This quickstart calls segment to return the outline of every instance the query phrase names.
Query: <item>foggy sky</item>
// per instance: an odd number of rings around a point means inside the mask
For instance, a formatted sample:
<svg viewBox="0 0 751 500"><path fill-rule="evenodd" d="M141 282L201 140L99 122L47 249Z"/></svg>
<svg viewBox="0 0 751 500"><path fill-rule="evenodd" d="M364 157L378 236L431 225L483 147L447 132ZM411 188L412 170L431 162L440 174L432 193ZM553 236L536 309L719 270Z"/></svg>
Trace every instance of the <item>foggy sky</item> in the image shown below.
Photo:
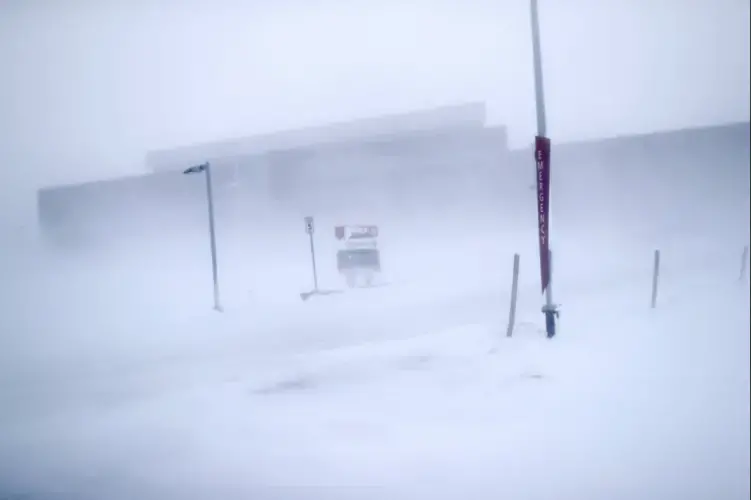
<svg viewBox="0 0 751 500"><path fill-rule="evenodd" d="M36 187L142 173L146 150L480 99L487 102L491 122L508 124L512 148L528 145L535 130L528 0L276 0L264 2L225 0L0 0L0 158L2 162L0 200L5 217L33 206ZM740 0L539 0L549 129L554 142L749 120L749 1Z"/></svg>

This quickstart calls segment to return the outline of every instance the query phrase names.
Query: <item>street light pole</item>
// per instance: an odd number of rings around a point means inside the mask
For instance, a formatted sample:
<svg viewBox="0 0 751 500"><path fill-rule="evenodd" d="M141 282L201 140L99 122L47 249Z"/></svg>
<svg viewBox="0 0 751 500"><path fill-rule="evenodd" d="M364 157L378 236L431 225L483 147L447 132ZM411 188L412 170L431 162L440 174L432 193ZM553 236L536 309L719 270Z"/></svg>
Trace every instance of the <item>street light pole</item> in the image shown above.
<svg viewBox="0 0 751 500"><path fill-rule="evenodd" d="M210 244L212 268L213 288L214 310L221 312L223 310L221 305L220 298L218 275L217 253L216 248L215 224L212 183L211 170L211 166L209 162L188 168L182 173L187 174L205 173L207 203L208 211Z"/></svg>

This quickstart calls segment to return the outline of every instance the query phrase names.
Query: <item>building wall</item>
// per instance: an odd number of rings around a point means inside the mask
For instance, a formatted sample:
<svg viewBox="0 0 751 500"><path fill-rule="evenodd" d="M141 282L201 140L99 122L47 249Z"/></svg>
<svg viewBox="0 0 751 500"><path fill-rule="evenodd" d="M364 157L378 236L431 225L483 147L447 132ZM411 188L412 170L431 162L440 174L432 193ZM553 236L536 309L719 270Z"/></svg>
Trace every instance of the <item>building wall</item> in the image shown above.
<svg viewBox="0 0 751 500"><path fill-rule="evenodd" d="M241 158L260 155L276 151L287 151L305 148L316 148L324 145L339 146L379 137L403 136L415 133L443 130L476 130L485 127L486 112L484 102L464 104L383 116L259 135L149 152L146 157L147 167L154 171L170 171L181 170L190 165L210 161L220 161L230 158Z"/></svg>
<svg viewBox="0 0 751 500"><path fill-rule="evenodd" d="M505 128L466 132L446 131L439 133L401 136L362 142L354 142L335 147L324 147L269 155L269 170L274 196L284 207L312 210L350 208L369 201L390 205L428 200L437 195L447 198L454 194L459 198L470 196L466 191L472 184L471 180L488 175L493 170L502 168L505 154ZM482 182L475 182L476 188L487 184L487 178ZM447 192L443 185L452 187Z"/></svg>
<svg viewBox="0 0 751 500"><path fill-rule="evenodd" d="M285 221L296 220L307 214L345 217L357 214L377 216L398 211L405 215L411 212L440 212L462 204L489 202L495 194L491 180L502 168L507 151L505 128L470 130L448 130L403 134L250 155L220 159L212 164L216 218L223 235L241 236L251 230L268 230ZM205 238L206 230L205 184L202 176L186 176L178 172L162 172L130 178L40 190L38 196L40 228L53 247L77 249L116 250L151 241Z"/></svg>
<svg viewBox="0 0 751 500"><path fill-rule="evenodd" d="M213 164L217 225L224 238L241 240L244 235L273 230L288 225L296 228L302 216L311 215L347 220L362 218L412 220L492 216L497 227L534 225L534 166L532 150L507 152L503 127L472 130L412 133L281 151L221 159ZM749 124L738 125L552 146L552 199L553 223L592 231L613 224L625 231L640 231L646 226L680 230L718 225L715 214L729 210L748 213L749 183ZM116 180L39 190L39 220L42 233L55 248L118 251L166 241L181 242L193 239L205 243L206 217L205 185L202 176L185 176L177 172L164 172Z"/></svg>
<svg viewBox="0 0 751 500"><path fill-rule="evenodd" d="M665 234L675 230L689 231L718 224L715 213L736 210L740 213L747 211L749 187L749 123L691 129L576 143L552 144L551 210L558 223L570 226L576 224L592 230L608 225L637 233L648 226L663 228ZM531 149L511 153L513 168L526 172L532 185L534 173L533 153Z"/></svg>
<svg viewBox="0 0 751 500"><path fill-rule="evenodd" d="M139 238L154 238L185 227L194 219L202 215L200 201L203 193L201 184L178 175L166 176L161 174L140 176L122 179L39 190L37 198L39 223L42 234L48 242L59 248L79 248L102 249L110 245L125 245L137 234Z"/></svg>

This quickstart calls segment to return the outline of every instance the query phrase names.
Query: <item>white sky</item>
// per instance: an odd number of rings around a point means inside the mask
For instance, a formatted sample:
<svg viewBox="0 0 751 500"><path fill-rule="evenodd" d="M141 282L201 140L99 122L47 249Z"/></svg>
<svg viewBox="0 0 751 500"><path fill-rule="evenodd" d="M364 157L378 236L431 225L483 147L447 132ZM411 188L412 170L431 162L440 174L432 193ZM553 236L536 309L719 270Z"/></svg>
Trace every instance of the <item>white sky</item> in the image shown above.
<svg viewBox="0 0 751 500"><path fill-rule="evenodd" d="M487 101L491 122L508 124L513 147L527 145L535 131L528 0L180 0L0 0L0 157L3 207L17 203L30 204L37 186L97 179L142 172L146 150L392 112L477 100ZM749 120L749 0L539 0L550 137L560 141Z"/></svg>

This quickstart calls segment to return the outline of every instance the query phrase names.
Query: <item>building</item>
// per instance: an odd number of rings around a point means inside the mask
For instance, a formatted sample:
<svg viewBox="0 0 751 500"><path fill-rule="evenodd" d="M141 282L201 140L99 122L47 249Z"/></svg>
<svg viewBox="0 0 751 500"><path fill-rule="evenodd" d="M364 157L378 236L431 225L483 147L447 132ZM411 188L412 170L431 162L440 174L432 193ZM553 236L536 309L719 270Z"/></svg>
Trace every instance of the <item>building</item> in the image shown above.
<svg viewBox="0 0 751 500"><path fill-rule="evenodd" d="M661 228L663 237L673 231L685 231L718 225L717 212L748 213L749 176L751 157L750 124L745 122L705 127L699 127L561 144L552 143L551 208L558 224L613 231L638 233L648 226ZM512 152L510 161L514 169L522 170L534 153L532 149Z"/></svg>
<svg viewBox="0 0 751 500"><path fill-rule="evenodd" d="M409 225L433 221L486 218L500 230L511 225L535 227L533 150L508 151L506 128L486 126L484 104L470 104L153 152L146 157L147 174L119 179L43 189L38 192L38 210L41 233L55 248L90 249L119 249L193 238L206 240L206 192L200 177L180 175L185 168L209 160L212 166L217 226L223 240L234 239L232 246L242 252L242 239L287 228L298 230L305 214L340 223L374 222L395 217ZM695 200L719 200L748 212L749 158L749 123L743 123L564 144L552 144L552 210L556 223L593 228L615 223L622 230L643 225L645 212L655 221L662 219L666 228L697 224L700 218L714 217Z"/></svg>
<svg viewBox="0 0 751 500"><path fill-rule="evenodd" d="M227 234L270 224L279 219L296 220L304 214L339 216L373 216L384 211L398 211L405 216L410 210L434 210L438 213L455 203L483 204L497 195L490 178L497 179L508 154L506 128L486 126L484 103L467 104L304 129L148 153L146 159L148 174L120 179L43 189L38 192L39 221L43 233L55 246L103 248L138 239L163 238L167 227L172 235L198 232L205 237L205 193L203 184L191 176L179 175L186 167L207 161L212 164L217 220ZM195 220L200 220L203 226L198 230Z"/></svg>

